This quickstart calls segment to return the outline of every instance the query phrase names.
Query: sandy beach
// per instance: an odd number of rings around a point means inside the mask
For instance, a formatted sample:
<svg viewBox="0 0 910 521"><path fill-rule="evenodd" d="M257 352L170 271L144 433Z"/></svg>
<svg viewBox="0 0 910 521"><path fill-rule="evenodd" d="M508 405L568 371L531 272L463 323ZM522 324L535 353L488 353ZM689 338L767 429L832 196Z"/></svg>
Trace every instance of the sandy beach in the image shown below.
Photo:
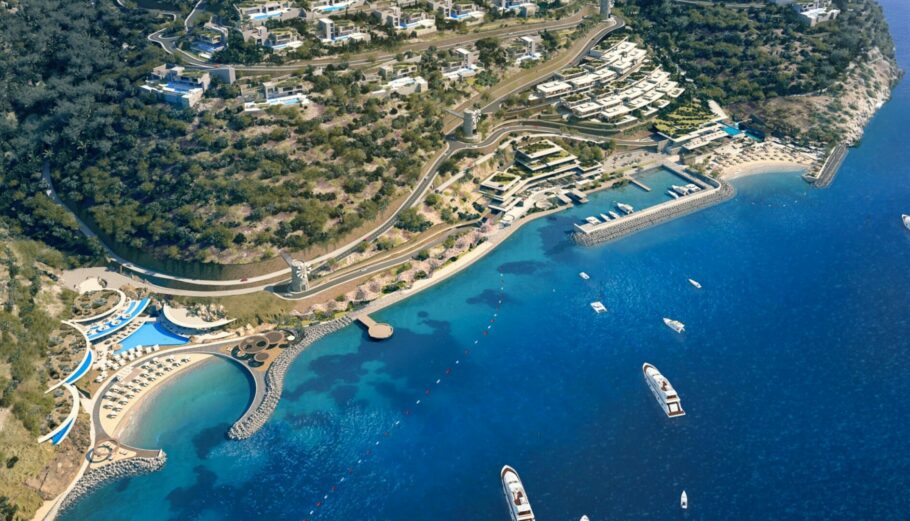
<svg viewBox="0 0 910 521"><path fill-rule="evenodd" d="M788 172L801 172L810 168L810 165L793 161L780 161L767 160L763 161L752 161L731 166L724 169L721 176L728 181L734 179L759 174Z"/></svg>
<svg viewBox="0 0 910 521"><path fill-rule="evenodd" d="M130 430L136 427L142 416L142 411L147 404L153 402L156 395L166 382L171 382L176 375L186 375L186 370L214 356L209 354L187 353L163 351L157 354L157 358L163 359L169 356L173 356L179 360L187 358L189 361L155 379L145 387L138 387L138 391L132 393L133 397L125 400L126 404L120 405L123 409L117 413L115 418L109 418L110 409L101 409L100 423L105 432L117 440L129 435ZM143 371L137 366L124 381L129 383ZM122 396L112 393L109 387L101 399L108 396ZM106 399L104 403L112 403Z"/></svg>

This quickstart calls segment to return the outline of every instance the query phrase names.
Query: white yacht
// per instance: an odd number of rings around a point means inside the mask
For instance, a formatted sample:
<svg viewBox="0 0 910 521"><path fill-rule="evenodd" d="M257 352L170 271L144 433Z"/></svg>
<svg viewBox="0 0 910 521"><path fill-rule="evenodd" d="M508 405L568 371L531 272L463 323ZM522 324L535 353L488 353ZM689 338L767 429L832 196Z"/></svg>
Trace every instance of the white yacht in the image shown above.
<svg viewBox="0 0 910 521"><path fill-rule="evenodd" d="M590 521L588 517L589 516L583 515L580 519L579 521Z"/></svg>
<svg viewBox="0 0 910 521"><path fill-rule="evenodd" d="M535 518L529 502L523 485L516 471L511 467L507 465L501 469L501 477L504 493L507 500L512 521L534 521Z"/></svg>
<svg viewBox="0 0 910 521"><path fill-rule="evenodd" d="M690 193L693 193L701 190L701 188L695 184L691 183L689 183L684 187L688 189Z"/></svg>
<svg viewBox="0 0 910 521"><path fill-rule="evenodd" d="M599 301L595 301L590 304L596 313L601 314L599 313L604 313L608 311L606 307Z"/></svg>
<svg viewBox="0 0 910 521"><path fill-rule="evenodd" d="M623 203L618 203L617 206L620 210L627 214L630 214L634 212L634 208L630 205Z"/></svg>
<svg viewBox="0 0 910 521"><path fill-rule="evenodd" d="M663 320L666 325L670 328L674 330L675 332L680 333L684 332L685 328L685 324L679 321L664 317Z"/></svg>
<svg viewBox="0 0 910 521"><path fill-rule="evenodd" d="M697 281L693 279L689 278L688 281L691 285L698 289L702 289L702 285Z"/></svg>
<svg viewBox="0 0 910 521"><path fill-rule="evenodd" d="M616 212L611 210L611 211L608 212L609 215L615 219L619 219L621 216L617 213Z"/></svg>
<svg viewBox="0 0 910 521"><path fill-rule="evenodd" d="M910 215L904 214L902 214L902 221L905 227L909 230L910 230Z"/></svg>
<svg viewBox="0 0 910 521"><path fill-rule="evenodd" d="M600 221L596 218L592 216L586 217L586 222L592 225L595 225L600 224Z"/></svg>
<svg viewBox="0 0 910 521"><path fill-rule="evenodd" d="M579 275L583 280L589 280L590 278L590 276L585 272L580 272Z"/></svg>
<svg viewBox="0 0 910 521"><path fill-rule="evenodd" d="M608 222L612 220L612 219L610 216L603 213L598 214L603 222Z"/></svg>
<svg viewBox="0 0 910 521"><path fill-rule="evenodd" d="M667 193L669 195L674 199L678 199L679 197L679 195L675 192L671 190L668 190Z"/></svg>
<svg viewBox="0 0 910 521"><path fill-rule="evenodd" d="M681 496L680 501L680 505L683 510L686 510L688 507L688 500L687 493L683 490Z"/></svg>
<svg viewBox="0 0 910 521"><path fill-rule="evenodd" d="M668 380L653 366L645 362L642 367L644 378L656 399L668 417L673 417L685 415L685 411L682 409L679 396Z"/></svg>
<svg viewBox="0 0 910 521"><path fill-rule="evenodd" d="M687 187L676 185L672 185L671 188L673 191L682 196L686 195L689 193L689 189Z"/></svg>

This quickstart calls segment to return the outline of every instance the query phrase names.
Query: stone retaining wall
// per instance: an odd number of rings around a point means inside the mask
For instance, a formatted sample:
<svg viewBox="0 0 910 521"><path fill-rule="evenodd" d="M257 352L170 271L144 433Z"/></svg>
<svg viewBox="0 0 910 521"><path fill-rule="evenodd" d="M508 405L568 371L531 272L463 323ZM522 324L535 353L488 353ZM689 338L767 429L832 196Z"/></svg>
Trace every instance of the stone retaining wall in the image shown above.
<svg viewBox="0 0 910 521"><path fill-rule="evenodd" d="M813 182L813 186L817 188L827 188L831 184L846 156L848 151L847 147L843 144L838 144L832 151L826 159L818 175Z"/></svg>
<svg viewBox="0 0 910 521"><path fill-rule="evenodd" d="M277 406L281 396L285 373L295 358L304 350L316 341L325 336L341 329L352 323L352 319L347 316L341 318L309 327L305 329L299 342L285 349L269 367L265 377L265 394L261 403L250 413L245 415L232 426L228 433L228 437L235 440L246 439L256 433L269 419Z"/></svg>
<svg viewBox="0 0 910 521"><path fill-rule="evenodd" d="M694 212L732 198L736 190L728 183L719 180L720 186L706 195L694 198L686 197L666 203L664 207L652 212L644 211L626 216L620 219L615 225L589 233L575 232L572 239L578 244L586 246L591 246L609 241Z"/></svg>
<svg viewBox="0 0 910 521"><path fill-rule="evenodd" d="M87 496L108 482L118 479L146 474L159 470L166 464L167 456L163 451L159 451L157 456L151 457L134 457L113 462L100 468L88 470L79 480L62 501L57 514L63 513L74 505L81 499Z"/></svg>

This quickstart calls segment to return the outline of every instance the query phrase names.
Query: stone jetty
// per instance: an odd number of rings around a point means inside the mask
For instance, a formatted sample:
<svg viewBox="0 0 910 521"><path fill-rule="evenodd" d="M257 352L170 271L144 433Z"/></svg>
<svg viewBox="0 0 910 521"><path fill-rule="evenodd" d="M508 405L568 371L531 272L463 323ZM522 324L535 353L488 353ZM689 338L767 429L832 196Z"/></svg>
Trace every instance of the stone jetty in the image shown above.
<svg viewBox="0 0 910 521"><path fill-rule="evenodd" d="M341 329L352 323L351 318L346 316L341 318L315 325L305 329L302 336L297 343L286 348L269 367L264 379L264 398L253 410L249 411L232 426L228 433L228 438L237 440L249 438L265 425L277 406L281 396L285 373L295 358L308 347L315 342L325 336Z"/></svg>
<svg viewBox="0 0 910 521"><path fill-rule="evenodd" d="M167 458L165 452L159 450L155 456L138 456L115 461L100 467L87 470L61 502L57 514L63 513L82 499L110 481L118 479L151 473L161 469L165 465Z"/></svg>
<svg viewBox="0 0 910 521"><path fill-rule="evenodd" d="M573 234L573 240L580 245L591 246L609 241L694 212L732 198L736 191L730 184L720 180L708 180L702 177L702 180L714 186L711 190L706 190L655 206L594 227L588 232L578 231Z"/></svg>

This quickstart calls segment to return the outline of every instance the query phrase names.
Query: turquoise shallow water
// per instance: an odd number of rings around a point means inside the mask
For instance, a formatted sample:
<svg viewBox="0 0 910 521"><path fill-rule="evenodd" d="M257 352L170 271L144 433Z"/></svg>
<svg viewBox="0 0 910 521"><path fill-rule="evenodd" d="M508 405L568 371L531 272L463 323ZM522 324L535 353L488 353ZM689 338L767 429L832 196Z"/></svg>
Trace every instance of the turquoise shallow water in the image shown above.
<svg viewBox="0 0 910 521"><path fill-rule="evenodd" d="M276 416L251 440L230 443L223 435L249 399L249 383L229 362L213 362L161 393L130 442L145 447L163 447L170 456L164 471L113 483L79 504L64 520L172 519L503 520L508 518L497 477L503 463L518 468L541 520L672 519L808 519L903 520L909 508L910 459L903 402L910 379L908 300L910 293L910 236L898 218L910 210L910 149L904 144L904 122L910 119L910 89L902 82L891 101L872 122L861 147L851 152L830 189L813 190L794 173L759 175L734 181L739 193L733 201L598 248L578 248L565 238L573 223L616 198L610 191L593 197L591 204L526 225L501 247L462 274L375 316L396 326L395 338L383 343L368 342L358 328L350 327L312 346L291 368ZM655 363L677 386L688 414L674 421L663 417L641 378L641 363ZM893 0L884 2L906 67L910 6ZM678 336L661 323L663 315L685 321L688 332ZM676 506L683 487L692 505L685 515ZM611 312L595 316L588 303L601 299ZM705 285L700 292L685 282L690 276Z"/></svg>

